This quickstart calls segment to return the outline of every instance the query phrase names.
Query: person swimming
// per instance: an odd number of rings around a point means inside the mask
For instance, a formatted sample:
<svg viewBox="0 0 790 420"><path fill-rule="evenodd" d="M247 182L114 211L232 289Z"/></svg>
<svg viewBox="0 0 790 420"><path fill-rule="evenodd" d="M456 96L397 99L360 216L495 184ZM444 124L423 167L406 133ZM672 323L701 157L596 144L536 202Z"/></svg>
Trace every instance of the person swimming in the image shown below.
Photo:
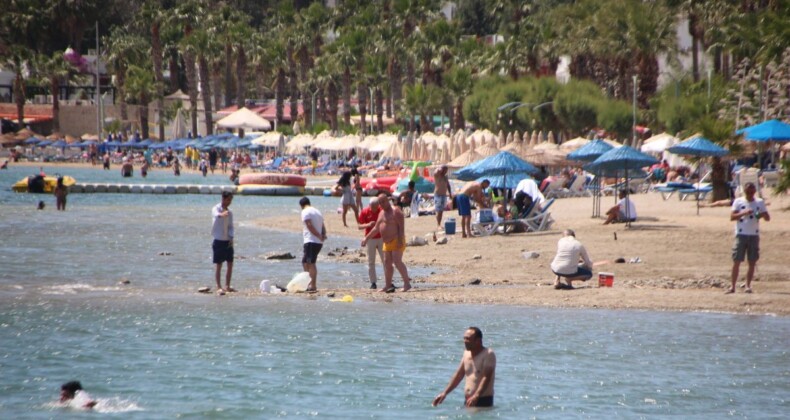
<svg viewBox="0 0 790 420"><path fill-rule="evenodd" d="M92 399L87 393L83 391L82 384L78 381L72 381L65 383L61 386L60 399L60 403L62 404L79 408L92 409L97 403L97 401Z"/></svg>

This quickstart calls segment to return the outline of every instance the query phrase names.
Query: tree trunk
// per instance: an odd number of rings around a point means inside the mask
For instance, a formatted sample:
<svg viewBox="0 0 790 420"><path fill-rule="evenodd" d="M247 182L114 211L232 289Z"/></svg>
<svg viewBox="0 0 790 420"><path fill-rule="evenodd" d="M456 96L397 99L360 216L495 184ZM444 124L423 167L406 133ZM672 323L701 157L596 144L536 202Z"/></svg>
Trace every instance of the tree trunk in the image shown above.
<svg viewBox="0 0 790 420"><path fill-rule="evenodd" d="M727 168L720 157L712 157L712 163L711 182L713 187L712 194L712 201L716 201L728 199L730 193L727 182Z"/></svg>
<svg viewBox="0 0 790 420"><path fill-rule="evenodd" d="M180 72L178 64L178 54L177 50L173 49L170 52L169 64L170 76L169 85L170 83L170 91L175 92L180 89Z"/></svg>
<svg viewBox="0 0 790 420"><path fill-rule="evenodd" d="M311 66L308 51L306 46L304 46L298 50L297 54L299 61L299 73L300 79L306 91L301 91L303 113L305 121L305 127L311 130L314 117L314 113L312 101L312 94L315 88L312 84L308 84L308 72Z"/></svg>
<svg viewBox="0 0 790 420"><path fill-rule="evenodd" d="M694 82L698 82L700 80L699 65L699 45L701 41L700 32L698 27L699 23L699 18L692 12L689 16L689 31L691 36L692 68L692 73Z"/></svg>
<svg viewBox="0 0 790 420"><path fill-rule="evenodd" d="M232 73L232 46L230 43L226 43L225 48L225 81L224 92L225 96L224 99L225 107L230 107L232 104L232 99L231 94L233 90L232 87L233 82Z"/></svg>
<svg viewBox="0 0 790 420"><path fill-rule="evenodd" d="M128 114L128 108L125 95L125 81L126 73L127 69L125 65L117 71L116 76L116 82L118 90L118 95L120 98L119 105L120 117L123 125L129 120ZM125 126L123 130L125 131Z"/></svg>
<svg viewBox="0 0 790 420"><path fill-rule="evenodd" d="M321 87L318 97L318 109L319 113L318 113L320 120L328 123L330 121L328 118L326 94L326 89Z"/></svg>
<svg viewBox="0 0 790 420"><path fill-rule="evenodd" d="M463 112L464 98L459 96L456 101L455 109L454 114L454 130L464 129L465 123Z"/></svg>
<svg viewBox="0 0 790 420"><path fill-rule="evenodd" d="M367 87L363 82L359 82L357 86L357 92L359 105L360 121L360 132L366 135L367 131L366 119L367 107Z"/></svg>
<svg viewBox="0 0 790 420"><path fill-rule="evenodd" d="M206 135L213 135L213 119L212 110L213 112L211 89L211 81L209 75L209 66L208 61L203 53L201 53L198 60L200 80L200 83L204 105L205 120L206 126ZM192 133L196 135L198 133Z"/></svg>
<svg viewBox="0 0 790 420"><path fill-rule="evenodd" d="M159 140L164 142L164 121L162 117L164 112L163 83L163 73L162 68L163 54L160 36L160 22L154 22L151 28L152 56L156 94L157 100L159 127ZM145 136L142 138L150 138Z"/></svg>
<svg viewBox="0 0 790 420"><path fill-rule="evenodd" d="M334 81L330 81L328 85L328 114L330 122L331 130L334 131L338 131L338 96L337 87Z"/></svg>
<svg viewBox="0 0 790 420"><path fill-rule="evenodd" d="M52 106L53 122L53 131L57 132L60 130L59 119L59 81L57 77L50 77L50 87L51 93L53 100Z"/></svg>
<svg viewBox="0 0 790 420"><path fill-rule="evenodd" d="M402 97L402 72L401 65L397 57L393 56L390 63L390 72L391 94L388 98L388 110L387 115L391 117L394 115L396 123L400 121L400 116L399 116Z"/></svg>
<svg viewBox="0 0 790 420"><path fill-rule="evenodd" d="M376 108L377 122L377 128L379 133L384 133L383 114L383 105L384 101L383 94L381 88L376 88L375 93Z"/></svg>
<svg viewBox="0 0 790 420"><path fill-rule="evenodd" d="M299 113L298 106L299 100L299 96L298 81L296 72L294 69L294 65L291 68L289 80L290 84L289 88L291 96L290 97L290 115L292 124L298 121Z"/></svg>
<svg viewBox="0 0 790 420"><path fill-rule="evenodd" d="M146 139L150 138L149 134L148 123L149 119L148 118L148 97L141 97L140 100L141 104L138 109L140 114L139 116L140 120L141 130L142 139Z"/></svg>
<svg viewBox="0 0 790 420"><path fill-rule="evenodd" d="M198 133L197 122L197 83L196 66L194 54L191 51L187 50L183 53L185 65L185 70L188 86L188 92L190 103L190 109L191 131L194 136ZM164 123L160 115L160 123ZM164 137L161 138L163 141Z"/></svg>
<svg viewBox="0 0 790 420"><path fill-rule="evenodd" d="M238 44L236 70L237 78L237 87L236 104L239 109L245 106L246 98L246 80L247 60L244 45Z"/></svg>
<svg viewBox="0 0 790 420"><path fill-rule="evenodd" d="M343 74L342 85L343 93L342 91L343 99L343 116L344 122L347 126L351 124L350 120L351 112L351 74L349 66L345 66Z"/></svg>
<svg viewBox="0 0 790 420"><path fill-rule="evenodd" d="M25 97L24 81L22 77L21 70L18 70L13 84L14 93L14 97L17 109L17 113L18 121L20 129L25 127L24 120L24 106L26 98ZM21 69L21 66L17 66L17 69Z"/></svg>
<svg viewBox="0 0 790 420"><path fill-rule="evenodd" d="M222 86L222 64L220 60L215 60L212 64L212 78L211 76L213 99L212 104L216 107L218 112L220 107L223 102L221 84Z"/></svg>
<svg viewBox="0 0 790 420"><path fill-rule="evenodd" d="M286 74L284 69L280 67L277 74L276 81L275 91L276 109L276 120L278 125L283 124L284 120L284 97L286 82Z"/></svg>

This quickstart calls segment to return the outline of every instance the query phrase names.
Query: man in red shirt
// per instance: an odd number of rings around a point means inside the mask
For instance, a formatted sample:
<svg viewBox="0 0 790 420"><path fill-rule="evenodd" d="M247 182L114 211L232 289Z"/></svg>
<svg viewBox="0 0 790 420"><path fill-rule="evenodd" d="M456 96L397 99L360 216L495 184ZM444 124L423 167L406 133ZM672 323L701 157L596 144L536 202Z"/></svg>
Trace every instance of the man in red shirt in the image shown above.
<svg viewBox="0 0 790 420"><path fill-rule="evenodd" d="M376 289L377 276L375 267L376 263L376 253L378 253L382 262L384 261L383 252L383 242L381 234L376 234L366 243L370 284L370 289ZM372 197L369 202L369 206L363 209L359 215L358 226L360 230L364 229L366 236L372 230L376 223L381 209L377 197Z"/></svg>

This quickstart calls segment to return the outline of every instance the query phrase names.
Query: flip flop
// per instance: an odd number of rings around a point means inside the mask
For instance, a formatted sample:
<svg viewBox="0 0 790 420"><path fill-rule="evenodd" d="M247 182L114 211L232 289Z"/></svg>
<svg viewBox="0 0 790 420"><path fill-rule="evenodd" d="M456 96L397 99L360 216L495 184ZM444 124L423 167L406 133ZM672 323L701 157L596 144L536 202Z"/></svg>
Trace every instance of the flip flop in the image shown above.
<svg viewBox="0 0 790 420"><path fill-rule="evenodd" d="M317 293L317 289L313 288L308 288L304 290L306 291L304 292L309 293Z"/></svg>
<svg viewBox="0 0 790 420"><path fill-rule="evenodd" d="M225 288L225 291L228 292L236 292L236 289L235 289L231 287L229 287Z"/></svg>
<svg viewBox="0 0 790 420"><path fill-rule="evenodd" d="M385 290L385 293L394 293L396 290L397 289L393 286L391 286Z"/></svg>
<svg viewBox="0 0 790 420"><path fill-rule="evenodd" d="M724 293L727 294L731 294L735 293L735 290L731 289L729 289Z"/></svg>
<svg viewBox="0 0 790 420"><path fill-rule="evenodd" d="M751 294L752 293L753 293L751 288L747 287L744 292L747 293Z"/></svg>

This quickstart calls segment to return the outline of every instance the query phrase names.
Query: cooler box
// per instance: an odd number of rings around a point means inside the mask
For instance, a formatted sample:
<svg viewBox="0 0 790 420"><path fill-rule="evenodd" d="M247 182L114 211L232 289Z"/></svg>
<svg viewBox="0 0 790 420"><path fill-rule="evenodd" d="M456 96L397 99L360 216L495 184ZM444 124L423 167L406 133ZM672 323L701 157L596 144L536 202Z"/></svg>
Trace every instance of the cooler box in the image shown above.
<svg viewBox="0 0 790 420"><path fill-rule="evenodd" d="M600 272L599 275L599 287L611 287L613 286L614 278L614 273Z"/></svg>
<svg viewBox="0 0 790 420"><path fill-rule="evenodd" d="M445 223L445 234L450 235L451 235L455 234L456 228L456 222L454 218L448 218Z"/></svg>

